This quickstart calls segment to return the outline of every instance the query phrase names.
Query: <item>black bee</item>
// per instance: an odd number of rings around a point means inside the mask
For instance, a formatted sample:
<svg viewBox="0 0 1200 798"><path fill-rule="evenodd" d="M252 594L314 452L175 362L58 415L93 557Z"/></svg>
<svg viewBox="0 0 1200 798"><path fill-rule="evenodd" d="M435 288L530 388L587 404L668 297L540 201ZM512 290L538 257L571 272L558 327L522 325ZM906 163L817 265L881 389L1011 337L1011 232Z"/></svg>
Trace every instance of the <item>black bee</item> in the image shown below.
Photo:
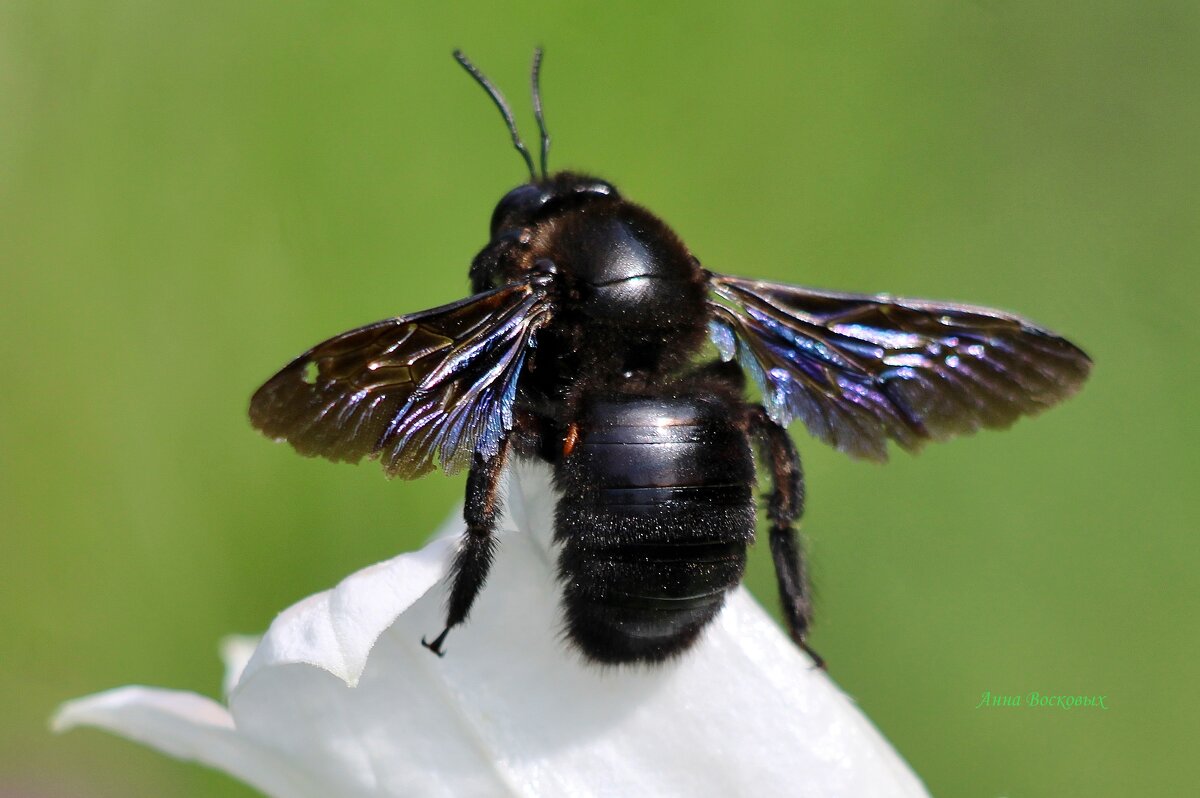
<svg viewBox="0 0 1200 798"><path fill-rule="evenodd" d="M449 474L467 467L466 532L453 564L445 630L425 645L439 655L448 631L466 619L493 561L501 470L512 456L538 457L552 464L560 497L555 525L567 636L591 660L605 663L656 662L678 655L694 642L741 579L756 520L754 442L773 480L766 511L783 612L791 637L803 648L813 612L795 525L804 508L801 462L784 426L799 418L813 435L853 457L884 461L889 438L907 450L983 427L1007 427L1021 415L1037 413L1077 391L1090 370L1091 360L1072 343L1019 317L991 309L899 298L828 292L708 272L665 223L599 178L545 168L550 141L540 103L540 49L532 67L533 104L541 136L541 177L501 94L459 51L454 56L495 101L529 170L530 180L505 194L492 215L489 242L470 264L471 297L437 308L389 319L336 336L301 355L263 385L250 400L250 419L258 429L308 455L350 462L377 458L390 477L417 478L439 465ZM744 373L759 387L762 405L744 399ZM720 358L698 363L707 340L714 343Z"/></svg>

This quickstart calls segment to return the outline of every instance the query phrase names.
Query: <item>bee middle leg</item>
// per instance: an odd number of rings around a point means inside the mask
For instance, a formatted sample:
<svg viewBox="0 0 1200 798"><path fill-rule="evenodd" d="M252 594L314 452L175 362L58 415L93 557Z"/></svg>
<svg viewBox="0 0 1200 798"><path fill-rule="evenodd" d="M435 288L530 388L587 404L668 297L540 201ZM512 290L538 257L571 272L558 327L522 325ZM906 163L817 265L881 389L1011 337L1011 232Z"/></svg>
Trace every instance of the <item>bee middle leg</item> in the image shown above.
<svg viewBox="0 0 1200 798"><path fill-rule="evenodd" d="M496 543L494 533L496 522L501 512L500 480L510 447L510 438L506 437L496 454L486 460L477 455L468 476L464 514L467 526L450 570L451 588L446 608L447 615L445 628L431 641L421 640L421 644L439 656L445 655L442 646L451 629L465 621L478 594L484 585L494 557Z"/></svg>
<svg viewBox="0 0 1200 798"><path fill-rule="evenodd" d="M802 469L798 454L786 430L770 418L763 406L754 406L750 411L749 432L759 445L761 456L770 469L773 488L768 501L767 515L770 522L770 545L776 573L782 610L789 633L794 642L813 659L817 667L824 668L824 659L806 643L806 638L812 619L811 591L804 566L801 540L794 525L803 514L805 498Z"/></svg>

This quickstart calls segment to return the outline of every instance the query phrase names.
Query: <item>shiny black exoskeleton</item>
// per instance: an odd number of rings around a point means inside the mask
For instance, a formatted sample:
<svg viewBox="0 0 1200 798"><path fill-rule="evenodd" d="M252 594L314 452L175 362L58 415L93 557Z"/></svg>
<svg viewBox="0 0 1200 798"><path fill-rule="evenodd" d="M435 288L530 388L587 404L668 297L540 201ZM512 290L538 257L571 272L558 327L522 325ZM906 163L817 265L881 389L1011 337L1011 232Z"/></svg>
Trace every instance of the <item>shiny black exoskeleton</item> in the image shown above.
<svg viewBox="0 0 1200 798"><path fill-rule="evenodd" d="M264 434L290 442L300 453L349 462L377 458L389 475L416 478L440 465L448 472L468 468L465 533L454 560L445 629L426 645L439 655L449 630L465 621L493 561L502 470L513 455L548 461L560 492L555 521L566 633L585 658L602 663L658 662L683 652L715 617L729 591L739 583L755 528L755 446L771 482L767 507L770 542L784 618L792 639L821 663L805 643L812 609L795 525L804 507L800 461L784 427L796 418L816 437L854 457L884 461L889 441L913 452L929 441L1010 424L1021 415L1039 412L1073 393L1087 376L1091 360L1070 342L1015 315L985 308L891 297L829 292L708 272L665 223L599 178L545 169L549 144L538 89L539 50L533 70L534 108L542 136L540 177L499 92L460 54L455 55L496 102L529 169L531 179L503 196L492 216L489 242L470 265L472 296L445 306L384 320L331 338L297 357L263 385L251 399L250 419ZM762 396L761 406L744 400L744 375L751 376ZM721 357L701 362L706 339Z"/></svg>
<svg viewBox="0 0 1200 798"><path fill-rule="evenodd" d="M553 274L556 316L537 334L537 355L520 385L529 398L557 405L601 386L623 387L672 372L688 362L705 339L705 306L707 294L704 271L670 229L648 211L623 199L614 187L595 178L565 172L510 191L498 205L491 242L473 261L470 274L475 291L510 284L542 269Z"/></svg>
<svg viewBox="0 0 1200 798"><path fill-rule="evenodd" d="M662 659L688 646L720 609L727 592L741 583L747 544L753 541L756 515L753 493L754 463L744 429L736 421L740 407L712 391L682 398L614 394L589 398L581 409L578 444L557 462L555 476L563 495L558 505L555 530L561 553L559 562L568 635L592 658L608 662Z"/></svg>

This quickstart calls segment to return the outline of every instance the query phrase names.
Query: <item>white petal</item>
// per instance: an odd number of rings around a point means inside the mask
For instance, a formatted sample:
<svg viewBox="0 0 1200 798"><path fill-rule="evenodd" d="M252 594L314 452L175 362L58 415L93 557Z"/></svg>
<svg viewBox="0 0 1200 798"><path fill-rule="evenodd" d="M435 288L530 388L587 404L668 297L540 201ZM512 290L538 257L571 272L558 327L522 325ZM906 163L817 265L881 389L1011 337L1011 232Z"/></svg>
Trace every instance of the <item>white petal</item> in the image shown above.
<svg viewBox="0 0 1200 798"><path fill-rule="evenodd" d="M440 660L419 646L420 637L441 629L444 584L415 602L377 641L356 689L352 691L316 670L296 667L264 670L236 690L231 705L240 730L310 762L332 762L350 776L346 795L679 795L700 796L813 794L826 796L925 795L919 781L846 697L792 645L748 594L739 590L701 644L680 662L657 668L600 669L586 664L562 642L550 536L552 497L544 471L522 466L514 476L497 562L468 624L449 635L446 658ZM388 602L354 576L338 587L363 602ZM520 519L528 532L517 534L508 518ZM385 586L377 573L369 573L370 585Z"/></svg>
<svg viewBox="0 0 1200 798"><path fill-rule="evenodd" d="M441 629L446 585L441 583L453 542L443 538L421 551L367 569L279 615L232 692L229 705L238 738L265 769L251 778L214 756L204 759L260 785L274 796L307 795L292 784L266 787L273 761L290 762L304 785L321 785L327 796L482 796L735 795L918 796L927 794L905 764L825 674L815 670L745 591L737 591L703 640L680 661L656 668L598 668L584 663L562 640L550 531L553 499L545 469L521 466L513 472L496 564L467 624L450 634L445 659L433 657L418 640ZM152 744L163 744L117 722L100 724Z"/></svg>
<svg viewBox="0 0 1200 798"><path fill-rule="evenodd" d="M100 693L64 704L52 720L52 730L60 732L79 726L90 726L108 730L157 749L179 759L198 762L226 772L271 795L286 798L320 798L322 788L292 763L282 759L272 750L260 748L238 734L228 711L218 703L192 693L136 686L129 686Z"/></svg>

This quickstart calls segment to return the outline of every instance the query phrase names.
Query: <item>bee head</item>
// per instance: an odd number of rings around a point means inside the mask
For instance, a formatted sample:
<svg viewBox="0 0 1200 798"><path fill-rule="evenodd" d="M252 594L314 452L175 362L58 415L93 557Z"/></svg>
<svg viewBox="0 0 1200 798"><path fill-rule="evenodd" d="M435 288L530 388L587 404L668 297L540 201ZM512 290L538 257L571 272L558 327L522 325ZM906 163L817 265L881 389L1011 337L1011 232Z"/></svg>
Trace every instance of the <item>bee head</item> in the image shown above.
<svg viewBox="0 0 1200 798"><path fill-rule="evenodd" d="M546 179L526 183L516 187L502 197L491 216L490 234L493 239L507 231L526 229L535 225L538 221L563 210L576 208L598 198L619 199L618 191L611 184L594 177L567 172L560 172Z"/></svg>

